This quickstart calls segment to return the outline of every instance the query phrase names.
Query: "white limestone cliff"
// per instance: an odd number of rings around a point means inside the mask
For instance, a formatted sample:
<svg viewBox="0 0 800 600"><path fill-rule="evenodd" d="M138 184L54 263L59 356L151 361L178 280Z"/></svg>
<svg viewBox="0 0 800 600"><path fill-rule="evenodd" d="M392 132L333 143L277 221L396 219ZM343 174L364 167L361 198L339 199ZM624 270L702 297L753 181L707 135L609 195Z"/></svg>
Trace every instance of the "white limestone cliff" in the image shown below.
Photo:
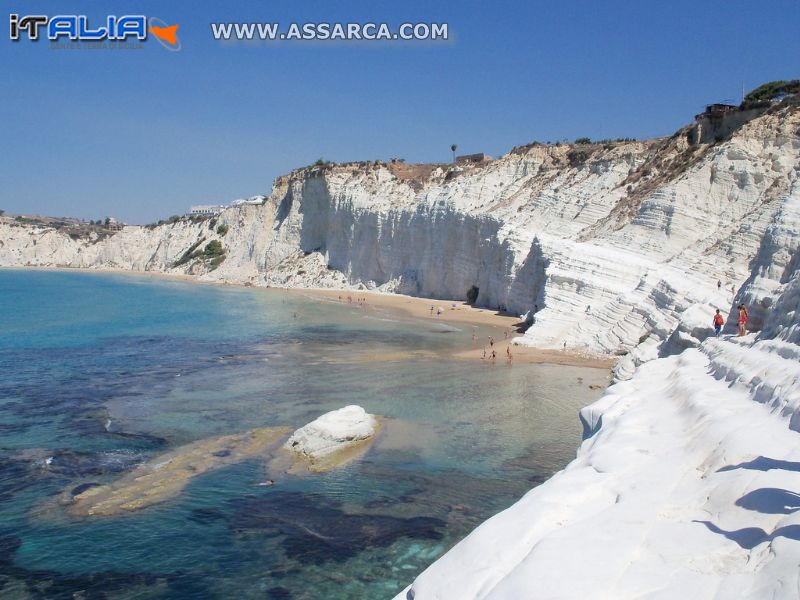
<svg viewBox="0 0 800 600"><path fill-rule="evenodd" d="M796 182L762 239L751 276L738 295L752 310L761 333L708 339L697 347L642 365L631 379L611 386L603 398L581 411L586 436L576 459L562 471L474 531L419 576L396 600L440 600L536 598L564 599L589 598L796 599L800 594L800 381L800 196Z"/></svg>

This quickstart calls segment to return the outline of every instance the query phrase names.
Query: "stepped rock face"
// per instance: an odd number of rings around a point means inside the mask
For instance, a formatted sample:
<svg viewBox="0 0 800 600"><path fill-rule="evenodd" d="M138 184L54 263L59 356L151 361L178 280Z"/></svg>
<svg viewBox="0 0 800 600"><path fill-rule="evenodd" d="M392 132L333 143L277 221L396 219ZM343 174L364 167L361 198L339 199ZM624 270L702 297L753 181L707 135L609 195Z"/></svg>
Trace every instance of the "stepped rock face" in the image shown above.
<svg viewBox="0 0 800 600"><path fill-rule="evenodd" d="M598 354L620 354L617 377L628 378L639 363L698 345L709 331L701 322L717 307L728 313L735 300L760 302L771 290L758 289L751 263L765 258L791 227L787 206L795 200L800 152L800 108L790 106L773 109L743 125L723 142L690 146L684 129L667 139L627 143L522 147L486 165L462 167L364 163L304 168L278 179L264 205L232 207L213 221L186 221L146 228L131 226L101 241L74 240L55 229L18 224L0 217L0 266L53 266L124 269L194 274L206 280L290 287L358 287L449 299L464 298L473 287L478 289L477 303L525 314L538 306L535 322L519 343ZM188 248L220 239L228 252L225 261L214 271L200 259L173 266ZM216 223L230 226L224 236L217 233ZM763 319L757 307L752 324L758 326Z"/></svg>
<svg viewBox="0 0 800 600"><path fill-rule="evenodd" d="M788 193L779 197L752 259L752 273L737 292L737 299L749 306L759 333L713 337L674 356L659 358L639 367L631 379L611 386L603 398L580 411L586 435L574 462L506 510L487 521L422 573L396 600L447 600L545 597L555 599L598 598L795 599L800 588L800 406L800 184L795 178ZM693 318L689 308L679 315L680 324L670 337L693 336ZM727 328L733 334L735 327L732 317Z"/></svg>

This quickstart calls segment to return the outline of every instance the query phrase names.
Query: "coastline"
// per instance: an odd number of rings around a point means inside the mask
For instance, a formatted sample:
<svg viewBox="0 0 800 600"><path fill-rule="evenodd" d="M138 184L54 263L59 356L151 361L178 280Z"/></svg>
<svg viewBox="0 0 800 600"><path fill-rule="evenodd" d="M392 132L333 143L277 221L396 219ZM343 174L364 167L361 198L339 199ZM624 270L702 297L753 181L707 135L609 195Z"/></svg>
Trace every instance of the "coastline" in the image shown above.
<svg viewBox="0 0 800 600"><path fill-rule="evenodd" d="M192 275L154 271L140 271L112 268L49 267L30 266L26 267L1 267L10 270L37 270L59 272L74 272L139 276L209 285L241 287L256 291L266 291L271 290L300 295L315 301L340 302L348 304L347 298L352 296L354 305L358 305L356 298L366 298L362 308L369 310L380 310L414 319L481 327L483 335L488 330L495 340L496 364L506 364L506 349L511 341L523 335L516 331L520 323L519 316L490 309L474 307L461 300L445 300L376 291L322 288L288 288L273 286L260 286L228 281L203 279ZM616 362L616 358L593 356L575 352L513 345L511 349L514 363L527 364L548 364L611 370ZM448 358L481 361L484 347L491 352L485 335L473 344L467 339L462 350L450 354ZM394 354L382 358L388 360L403 358ZM441 314L437 315L436 308L442 308Z"/></svg>

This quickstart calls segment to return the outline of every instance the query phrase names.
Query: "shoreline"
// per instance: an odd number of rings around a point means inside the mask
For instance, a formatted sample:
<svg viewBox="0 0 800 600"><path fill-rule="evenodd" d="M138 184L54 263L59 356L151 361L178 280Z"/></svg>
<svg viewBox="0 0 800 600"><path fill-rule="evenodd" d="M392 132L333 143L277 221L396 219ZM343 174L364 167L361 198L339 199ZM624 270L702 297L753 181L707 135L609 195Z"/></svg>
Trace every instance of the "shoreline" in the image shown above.
<svg viewBox="0 0 800 600"><path fill-rule="evenodd" d="M116 268L54 267L40 266L0 267L9 270L95 273L129 276L139 276L209 285L239 287L257 291L279 291L284 293L299 294L314 301L325 301L349 304L347 298L352 296L354 305L358 305L356 298L365 297L364 308L384 310L420 321L433 321L443 323L454 323L492 330L494 339L495 364L506 365L506 349L513 340L522 336L517 330L521 317L492 309L475 307L456 299L448 300L419 297L380 291L322 288L292 288L252 285L221 280L205 280L193 275L155 271L141 271ZM582 353L517 345L511 345L513 363L528 364L547 364L611 370L617 358L587 355ZM490 347L486 339L477 338L475 346L465 342L463 349L450 354L447 358L482 361L484 346L490 356ZM441 308L441 313L437 315L437 308Z"/></svg>

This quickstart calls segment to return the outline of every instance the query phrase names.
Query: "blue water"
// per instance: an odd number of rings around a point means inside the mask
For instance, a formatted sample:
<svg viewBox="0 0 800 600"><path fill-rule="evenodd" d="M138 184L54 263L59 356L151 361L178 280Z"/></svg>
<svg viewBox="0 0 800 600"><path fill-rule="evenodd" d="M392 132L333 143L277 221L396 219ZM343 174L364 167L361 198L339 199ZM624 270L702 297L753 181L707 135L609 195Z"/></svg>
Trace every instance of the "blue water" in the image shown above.
<svg viewBox="0 0 800 600"><path fill-rule="evenodd" d="M425 316L400 317L375 309L310 299L296 293L183 283L147 277L87 273L0 270L0 596L46 598L389 598L474 527L564 466L573 456L580 437L577 410L600 395L587 386L607 381L603 371L541 365L507 365L449 359L450 352L468 345L473 328L458 324L452 332ZM362 458L334 472L301 476L269 471L266 460L244 461L194 478L178 497L122 517L70 517L57 499L80 484L106 483L166 451L195 440L265 426L299 427L324 412L354 403L386 418L384 431ZM267 476L276 480L274 487L257 487ZM479 336L498 332L479 327Z"/></svg>

